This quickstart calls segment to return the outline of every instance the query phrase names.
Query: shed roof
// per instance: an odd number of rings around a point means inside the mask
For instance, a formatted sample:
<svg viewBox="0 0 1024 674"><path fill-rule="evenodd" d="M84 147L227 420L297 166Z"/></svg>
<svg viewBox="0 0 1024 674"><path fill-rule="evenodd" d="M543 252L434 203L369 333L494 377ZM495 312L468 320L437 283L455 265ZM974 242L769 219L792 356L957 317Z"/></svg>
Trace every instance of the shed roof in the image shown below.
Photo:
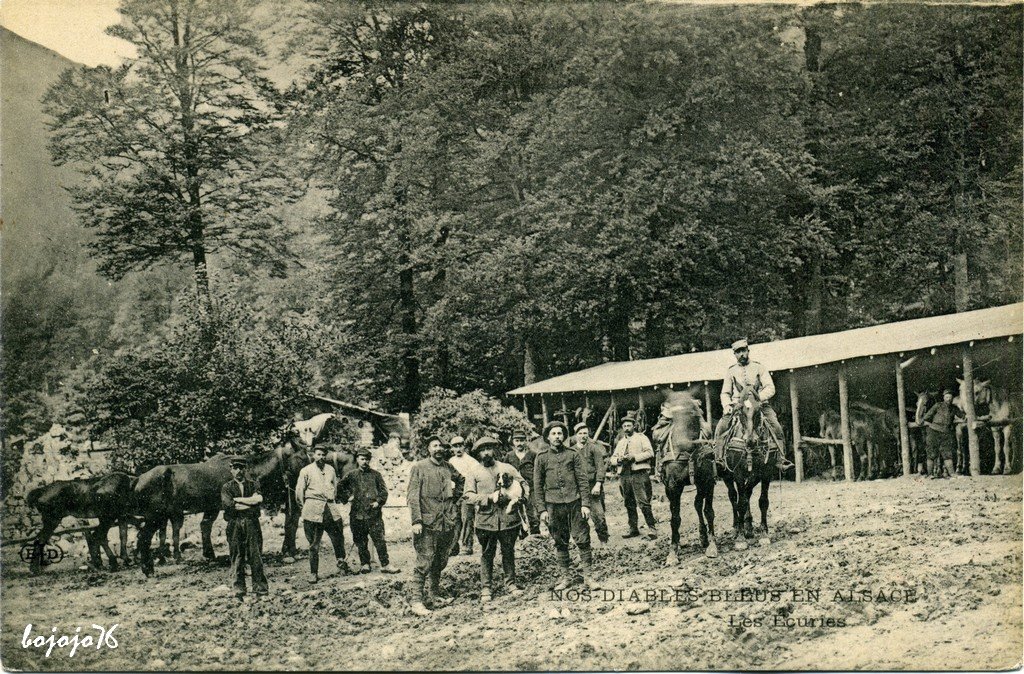
<svg viewBox="0 0 1024 674"><path fill-rule="evenodd" d="M767 365L771 370L796 369L864 357L921 350L934 347L1024 334L1024 302L998 307L877 325L838 332L808 336L751 345L751 358ZM538 382L512 390L508 394L517 395L624 390L690 382L720 380L728 367L736 362L729 348L713 351L687 354L635 361L612 362Z"/></svg>

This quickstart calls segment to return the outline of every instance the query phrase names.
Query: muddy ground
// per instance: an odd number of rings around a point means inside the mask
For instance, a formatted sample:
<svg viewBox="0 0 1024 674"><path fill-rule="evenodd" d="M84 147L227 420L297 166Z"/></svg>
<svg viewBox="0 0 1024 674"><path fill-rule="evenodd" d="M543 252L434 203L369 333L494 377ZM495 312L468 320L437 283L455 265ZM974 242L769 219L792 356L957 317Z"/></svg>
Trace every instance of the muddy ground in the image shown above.
<svg viewBox="0 0 1024 674"><path fill-rule="evenodd" d="M327 577L311 587L305 559L289 565L268 554L271 597L240 603L228 593L223 521L214 529L220 563L202 563L196 548L187 549L183 564L158 567L156 577L146 581L136 567L118 573L81 571L82 556L73 554L35 579L10 547L4 551L0 653L5 668L33 670L289 669L378 669L535 670L558 669L1006 669L1020 666L1022 655L1022 485L1020 476L934 481L915 478L853 483L812 482L775 484L771 490L771 546L732 550L731 512L721 483L715 493L722 555L708 560L698 551L691 493L684 494L683 554L680 567L661 568L668 551L666 502L654 503L661 534L655 542L621 539L626 520L617 493L608 495L613 543L595 553L604 592L551 595L555 559L549 540L529 540L518 545L520 574L528 592L522 598L499 597L487 607L480 604L477 557L454 557L441 583L455 598L455 605L422 619L409 614L405 600L412 561L411 542L394 531L389 547L402 574L338 577L325 541ZM81 649L69 659L70 646L52 650L21 647L27 623L33 624L33 635L94 633L93 624L115 628L116 648ZM280 516L270 525L264 517L265 550L280 548ZM197 518L189 519L187 541L197 542Z"/></svg>

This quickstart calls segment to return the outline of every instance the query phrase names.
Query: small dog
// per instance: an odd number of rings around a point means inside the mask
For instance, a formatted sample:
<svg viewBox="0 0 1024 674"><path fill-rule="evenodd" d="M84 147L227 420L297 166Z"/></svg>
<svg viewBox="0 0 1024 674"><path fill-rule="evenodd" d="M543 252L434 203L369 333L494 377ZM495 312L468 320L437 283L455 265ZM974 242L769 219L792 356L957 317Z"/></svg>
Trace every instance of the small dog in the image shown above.
<svg viewBox="0 0 1024 674"><path fill-rule="evenodd" d="M514 512L518 514L521 526L520 538L524 538L529 535L529 525L526 510L525 493L522 484L509 473L500 473L496 478L497 493L509 501L504 511L510 515Z"/></svg>

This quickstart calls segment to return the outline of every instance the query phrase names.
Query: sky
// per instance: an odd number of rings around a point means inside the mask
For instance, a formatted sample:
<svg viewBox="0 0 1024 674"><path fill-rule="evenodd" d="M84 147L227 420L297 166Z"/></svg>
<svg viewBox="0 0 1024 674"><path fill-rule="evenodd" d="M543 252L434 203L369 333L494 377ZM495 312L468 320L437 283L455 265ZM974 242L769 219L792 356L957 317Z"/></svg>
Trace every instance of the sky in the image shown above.
<svg viewBox="0 0 1024 674"><path fill-rule="evenodd" d="M119 16L116 10L120 0L0 0L0 25L27 39L53 50L74 61L93 66L102 64L115 65L124 57L133 54L133 48L123 41L107 36L104 32L106 26L118 22Z"/></svg>

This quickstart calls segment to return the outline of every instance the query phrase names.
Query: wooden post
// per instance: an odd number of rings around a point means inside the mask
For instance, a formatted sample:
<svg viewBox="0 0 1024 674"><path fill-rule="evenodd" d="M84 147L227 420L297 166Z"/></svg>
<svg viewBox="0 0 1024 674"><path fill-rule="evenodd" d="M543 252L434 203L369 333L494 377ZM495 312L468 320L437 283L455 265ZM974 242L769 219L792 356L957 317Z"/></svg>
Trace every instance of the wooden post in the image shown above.
<svg viewBox="0 0 1024 674"><path fill-rule="evenodd" d="M912 470L910 452L909 429L906 414L906 402L905 385L903 373L904 366L897 358L895 370L896 374L897 398L897 407L899 415L899 433L901 453L903 465L903 475L909 478L912 474Z"/></svg>
<svg viewBox="0 0 1024 674"><path fill-rule="evenodd" d="M549 418L547 405L543 394L541 394L542 416L543 425L546 427L549 422Z"/></svg>
<svg viewBox="0 0 1024 674"><path fill-rule="evenodd" d="M847 481L852 481L854 478L853 465L853 450L851 441L847 376L845 364L840 364L839 371L839 389L840 401L841 433L843 444L844 472L844 476Z"/></svg>
<svg viewBox="0 0 1024 674"><path fill-rule="evenodd" d="M704 398L706 419L708 423L713 425L711 406L711 395L708 381L704 381Z"/></svg>
<svg viewBox="0 0 1024 674"><path fill-rule="evenodd" d="M593 440L598 440L602 431L604 427L608 421L612 413L612 404L610 404L606 411L605 415L594 433L592 437Z"/></svg>
<svg viewBox="0 0 1024 674"><path fill-rule="evenodd" d="M522 401L523 412L527 417L529 420L529 410L527 402L527 398L524 394Z"/></svg>
<svg viewBox="0 0 1024 674"><path fill-rule="evenodd" d="M975 428L976 414L974 399L973 357L969 347L964 347L963 352L963 391L961 395L965 414L968 439L970 475L976 477L981 474L979 445L977 432Z"/></svg>
<svg viewBox="0 0 1024 674"><path fill-rule="evenodd" d="M561 396L561 410L563 414L563 420L568 426L569 422L568 417L568 411L566 403L564 392Z"/></svg>
<svg viewBox="0 0 1024 674"><path fill-rule="evenodd" d="M797 380L795 372L790 372L789 386L791 406L792 426L793 441L796 478L797 483L802 482L804 470L804 464L801 444L802 440L799 416L799 394Z"/></svg>

